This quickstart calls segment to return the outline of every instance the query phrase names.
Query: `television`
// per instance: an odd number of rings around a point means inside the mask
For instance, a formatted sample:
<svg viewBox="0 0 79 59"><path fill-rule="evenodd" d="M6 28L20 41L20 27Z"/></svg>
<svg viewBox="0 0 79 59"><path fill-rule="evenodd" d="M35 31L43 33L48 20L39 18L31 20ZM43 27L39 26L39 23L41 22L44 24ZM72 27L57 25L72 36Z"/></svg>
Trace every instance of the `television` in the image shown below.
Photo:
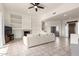
<svg viewBox="0 0 79 59"><path fill-rule="evenodd" d="M5 34L9 34L8 35L12 34L12 28L13 27L5 26Z"/></svg>

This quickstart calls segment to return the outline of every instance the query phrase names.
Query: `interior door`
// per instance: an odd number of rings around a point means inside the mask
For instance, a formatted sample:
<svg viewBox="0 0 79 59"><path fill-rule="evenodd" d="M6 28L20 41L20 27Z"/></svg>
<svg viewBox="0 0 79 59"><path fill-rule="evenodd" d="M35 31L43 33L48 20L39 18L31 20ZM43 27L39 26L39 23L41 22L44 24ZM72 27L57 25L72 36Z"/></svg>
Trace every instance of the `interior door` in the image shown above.
<svg viewBox="0 0 79 59"><path fill-rule="evenodd" d="M56 33L56 26L52 26L51 29L51 33Z"/></svg>
<svg viewBox="0 0 79 59"><path fill-rule="evenodd" d="M69 26L69 37L70 39L70 34L73 34L71 33L75 34L75 25L76 27L75 23L70 23Z"/></svg>

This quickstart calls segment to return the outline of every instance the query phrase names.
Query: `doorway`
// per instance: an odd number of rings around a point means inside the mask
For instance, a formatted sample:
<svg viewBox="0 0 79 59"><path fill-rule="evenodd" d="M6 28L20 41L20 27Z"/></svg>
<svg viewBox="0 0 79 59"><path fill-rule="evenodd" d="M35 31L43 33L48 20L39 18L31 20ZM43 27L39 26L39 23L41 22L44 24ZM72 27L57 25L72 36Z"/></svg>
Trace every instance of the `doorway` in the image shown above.
<svg viewBox="0 0 79 59"><path fill-rule="evenodd" d="M69 35L68 35L70 39L70 34L75 34L75 30L76 24L74 23L69 23Z"/></svg>
<svg viewBox="0 0 79 59"><path fill-rule="evenodd" d="M56 37L59 37L59 32L57 30L59 29L55 26L51 26L51 33L54 33Z"/></svg>
<svg viewBox="0 0 79 59"><path fill-rule="evenodd" d="M51 29L51 33L56 33L56 26L52 26Z"/></svg>

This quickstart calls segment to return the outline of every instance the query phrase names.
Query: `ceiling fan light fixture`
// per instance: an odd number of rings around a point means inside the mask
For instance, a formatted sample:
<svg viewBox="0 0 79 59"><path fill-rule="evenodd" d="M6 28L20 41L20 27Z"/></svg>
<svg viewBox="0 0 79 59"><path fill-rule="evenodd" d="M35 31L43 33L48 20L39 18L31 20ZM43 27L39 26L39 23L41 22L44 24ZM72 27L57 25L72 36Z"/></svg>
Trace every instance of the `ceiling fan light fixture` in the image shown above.
<svg viewBox="0 0 79 59"><path fill-rule="evenodd" d="M43 9L45 8L39 5L41 3L30 3L32 6L27 9L29 9L34 8L37 13L38 9L38 8Z"/></svg>
<svg viewBox="0 0 79 59"><path fill-rule="evenodd" d="M34 8L37 8L37 6L34 6Z"/></svg>

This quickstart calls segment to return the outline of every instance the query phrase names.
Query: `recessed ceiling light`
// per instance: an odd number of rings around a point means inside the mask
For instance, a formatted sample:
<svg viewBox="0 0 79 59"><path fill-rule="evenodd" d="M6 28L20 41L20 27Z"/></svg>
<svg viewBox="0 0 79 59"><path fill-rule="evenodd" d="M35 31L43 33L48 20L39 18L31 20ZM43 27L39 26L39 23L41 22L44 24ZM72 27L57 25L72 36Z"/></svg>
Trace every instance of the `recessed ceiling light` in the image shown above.
<svg viewBox="0 0 79 59"><path fill-rule="evenodd" d="M37 8L37 6L34 6L34 8Z"/></svg>

